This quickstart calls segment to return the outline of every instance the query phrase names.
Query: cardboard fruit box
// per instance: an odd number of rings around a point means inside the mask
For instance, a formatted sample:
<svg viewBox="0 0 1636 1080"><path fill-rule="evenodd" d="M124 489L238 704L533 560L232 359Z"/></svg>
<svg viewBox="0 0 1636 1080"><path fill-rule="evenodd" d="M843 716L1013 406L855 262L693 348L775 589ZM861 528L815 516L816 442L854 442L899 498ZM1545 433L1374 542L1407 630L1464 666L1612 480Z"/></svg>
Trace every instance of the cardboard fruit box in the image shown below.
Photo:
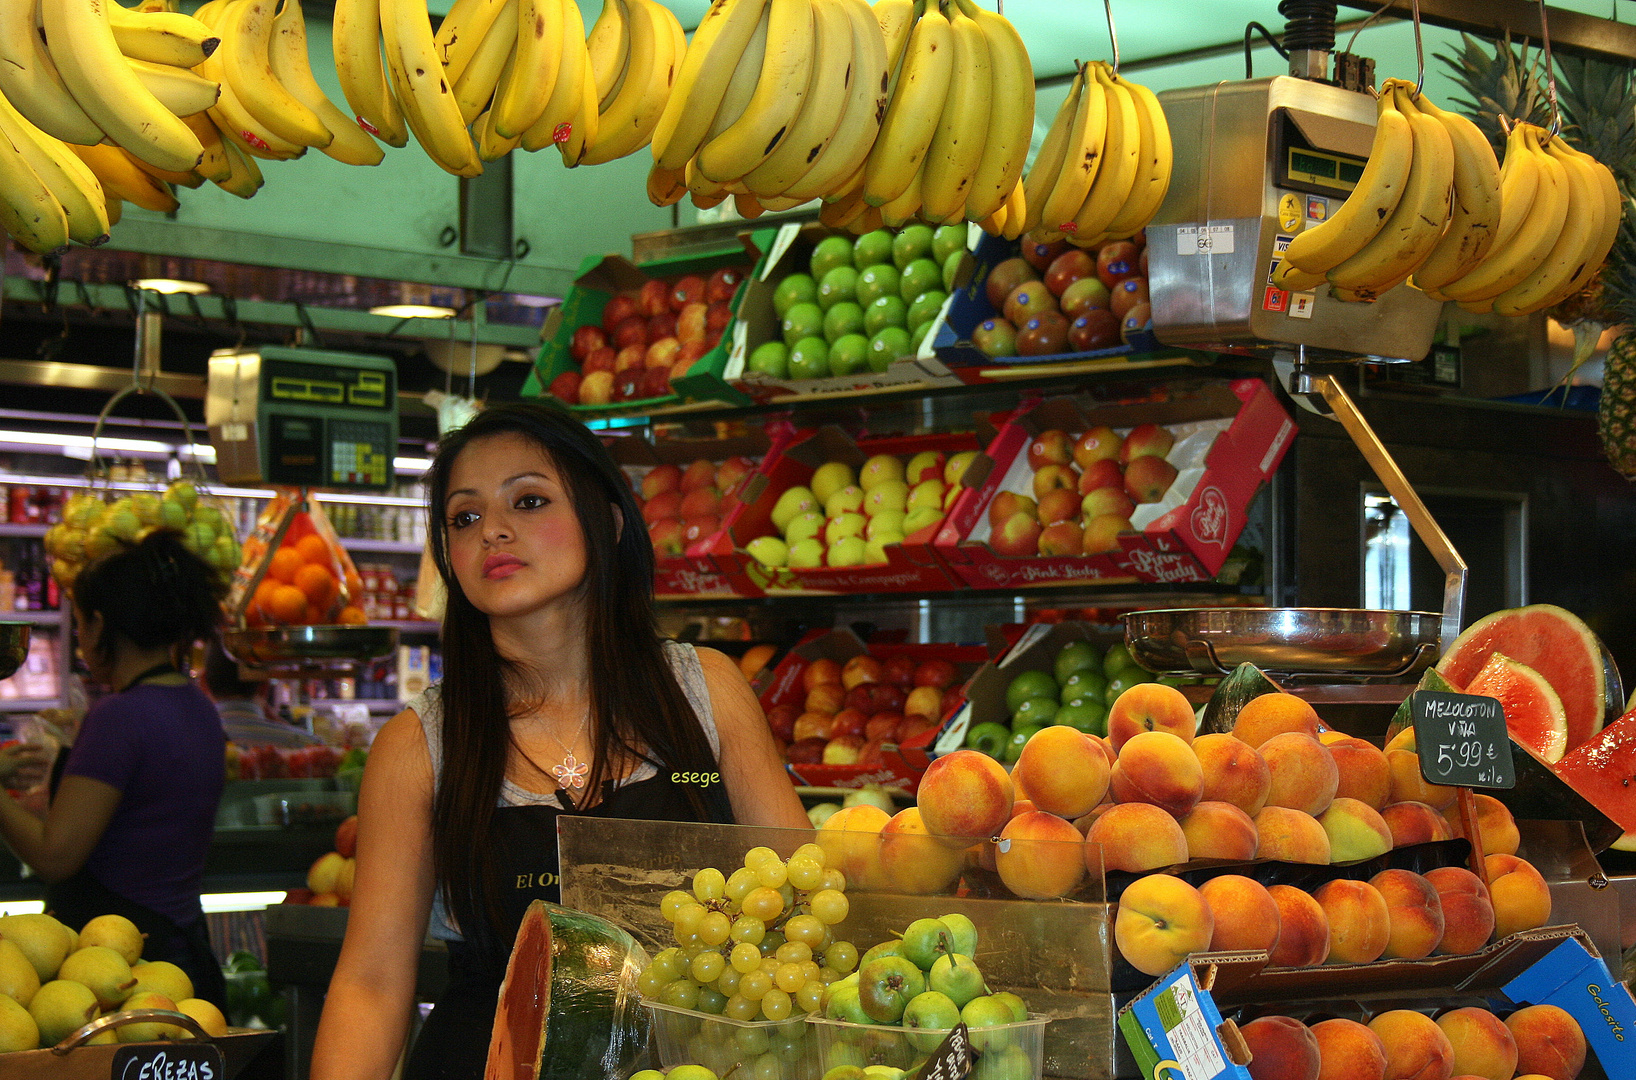
<svg viewBox="0 0 1636 1080"><path fill-rule="evenodd" d="M1256 379L1174 383L1148 401L1100 403L1082 398L1054 398L1019 412L989 445L982 463L966 471L966 492L954 504L934 542L939 553L963 582L979 588L1012 587L1034 584L1207 581L1220 570L1246 522L1246 512L1256 492L1276 471L1295 434L1295 424L1266 383ZM1028 494L1033 472L1025 455L1031 440L1053 428L1075 435L1102 424L1124 433L1142 422L1163 425L1177 437L1168 459L1180 470L1163 502L1138 507L1131 519L1137 530L1120 533L1116 551L1074 556L1007 555L994 550L988 518L989 505L1003 489Z"/></svg>
<svg viewBox="0 0 1636 1080"><path fill-rule="evenodd" d="M637 265L619 255L589 256L581 263L580 272L563 303L552 310L542 327L542 345L531 373L520 394L524 397L549 396L551 382L562 373L580 369L569 350L575 331L583 326L600 325L606 306L616 295L635 296L650 282L675 279L685 275L707 276L719 269L748 266L756 255L749 247L705 255L692 255ZM609 401L604 404L574 404L569 407L581 414L597 414L613 410L648 409L685 401L719 401L731 405L749 405L749 399L722 380L721 373L726 364L733 326L731 321L722 330L719 342L690 366L686 375L671 382L669 394ZM742 281L729 303L735 312L743 294Z"/></svg>
<svg viewBox="0 0 1636 1080"><path fill-rule="evenodd" d="M770 516L779 498L789 487L808 484L818 468L829 461L844 461L856 469L875 454L893 454L903 459L923 451L940 451L948 455L980 449L984 442L978 434L968 432L854 440L838 427L828 426L793 436L777 459L759 474L755 484L744 492L745 507L727 530L708 548L722 574L747 574L769 593L795 591L819 593L882 592L923 592L956 588L958 584L931 544L939 525L931 525L885 548L888 562L853 566L797 568L763 566L747 553L746 544L759 537L778 534Z"/></svg>
<svg viewBox="0 0 1636 1080"><path fill-rule="evenodd" d="M824 658L843 666L855 657L866 655L884 661L905 656L918 664L939 659L954 664L957 680L952 686L962 687L988 658L983 646L944 644L866 644L851 630L813 631L790 651L757 687L764 711L791 704L799 708L807 695L803 677L813 663ZM790 763L787 768L797 783L805 786L855 788L871 784L913 792L929 760L924 749L945 718L939 715L923 732L904 742L885 741L878 747L879 763L844 765L813 763Z"/></svg>

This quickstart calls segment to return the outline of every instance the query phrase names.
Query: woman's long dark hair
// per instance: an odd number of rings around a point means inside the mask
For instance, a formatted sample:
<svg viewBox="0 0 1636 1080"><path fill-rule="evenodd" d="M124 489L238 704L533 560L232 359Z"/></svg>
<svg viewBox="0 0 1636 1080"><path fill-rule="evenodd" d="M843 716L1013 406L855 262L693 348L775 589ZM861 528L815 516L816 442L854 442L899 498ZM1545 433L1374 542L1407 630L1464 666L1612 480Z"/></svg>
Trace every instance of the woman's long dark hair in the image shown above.
<svg viewBox="0 0 1636 1080"><path fill-rule="evenodd" d="M74 582L73 604L81 613L101 615L104 627L95 648L104 660L112 664L120 637L142 648L186 646L197 640L213 641L223 617L220 602L226 591L224 579L213 567L185 547L180 532L158 528L138 542L84 567Z"/></svg>
<svg viewBox="0 0 1636 1080"><path fill-rule="evenodd" d="M449 558L445 504L456 457L474 440L501 434L517 434L537 445L553 463L571 499L583 535L586 569L582 585L594 761L586 791L598 793L623 761L647 760L662 770L717 770L715 759L696 714L670 668L653 622L653 554L641 513L626 478L592 432L559 409L527 402L492 405L443 438L427 478L431 551L448 593L443 625L442 736L441 773L433 804L433 859L436 884L468 938L500 923L497 872L486 838L499 800L512 740L509 720L529 704L515 699L533 680L496 652L488 618L465 597ZM697 787L687 793L702 821L708 809Z"/></svg>

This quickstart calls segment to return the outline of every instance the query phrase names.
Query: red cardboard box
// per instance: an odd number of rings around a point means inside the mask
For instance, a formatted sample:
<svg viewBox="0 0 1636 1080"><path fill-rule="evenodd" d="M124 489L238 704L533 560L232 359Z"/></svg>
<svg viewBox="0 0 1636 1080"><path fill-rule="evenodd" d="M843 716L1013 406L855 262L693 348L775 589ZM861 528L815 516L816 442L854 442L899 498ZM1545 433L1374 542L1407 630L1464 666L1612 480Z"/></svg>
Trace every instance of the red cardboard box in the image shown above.
<svg viewBox="0 0 1636 1080"><path fill-rule="evenodd" d="M1255 379L1172 384L1160 400L1101 404L1076 398L1053 398L1018 413L987 448L984 464L967 472L968 491L954 504L934 542L938 552L961 580L974 587L991 588L1036 584L1207 581L1219 571L1245 524L1247 508L1261 484L1274 474L1295 435L1295 424L1266 383ZM997 554L988 543L987 508L1001 490L1026 490L1030 471L1024 453L1033 437L1053 427L1075 434L1102 423L1122 431L1144 422L1159 423L1179 433L1171 461L1184 454L1174 492L1185 493L1185 500L1151 520L1133 519L1141 530L1121 534L1119 551L1080 556L1008 556ZM1200 463L1184 458L1207 444Z"/></svg>

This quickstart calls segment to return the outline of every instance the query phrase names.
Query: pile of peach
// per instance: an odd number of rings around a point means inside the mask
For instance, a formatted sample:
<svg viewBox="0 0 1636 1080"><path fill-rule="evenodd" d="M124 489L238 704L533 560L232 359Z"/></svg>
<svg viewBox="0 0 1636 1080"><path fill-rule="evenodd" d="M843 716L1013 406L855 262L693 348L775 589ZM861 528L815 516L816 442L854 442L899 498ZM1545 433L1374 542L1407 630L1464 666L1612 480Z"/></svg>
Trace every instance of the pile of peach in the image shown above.
<svg viewBox="0 0 1636 1080"><path fill-rule="evenodd" d="M1461 1080L1575 1080L1584 1065L1587 1047L1581 1028L1569 1013L1553 1005L1532 1005L1513 1012L1503 1020L1487 1009L1466 1006L1442 1012L1436 1019L1416 1010L1398 1009L1381 1012L1365 1023L1343 1018L1328 1019L1309 1026L1287 1015L1265 1015L1239 1027L1253 1058L1248 1067L1252 1080L1378 1080L1401 1077L1450 1077Z"/></svg>
<svg viewBox="0 0 1636 1080"><path fill-rule="evenodd" d="M667 463L654 466L634 485L656 557L680 556L688 545L715 534L728 514L737 504L737 492L759 464L754 459L734 456L718 464L702 458L694 461L684 470L679 465Z"/></svg>
<svg viewBox="0 0 1636 1080"><path fill-rule="evenodd" d="M903 654L882 659L862 654L848 659L844 666L829 658L817 658L801 672L805 698L773 704L766 712L770 729L788 762L875 766L883 764L886 744L900 743L935 728L959 698L958 669L948 660L932 659L919 662Z"/></svg>

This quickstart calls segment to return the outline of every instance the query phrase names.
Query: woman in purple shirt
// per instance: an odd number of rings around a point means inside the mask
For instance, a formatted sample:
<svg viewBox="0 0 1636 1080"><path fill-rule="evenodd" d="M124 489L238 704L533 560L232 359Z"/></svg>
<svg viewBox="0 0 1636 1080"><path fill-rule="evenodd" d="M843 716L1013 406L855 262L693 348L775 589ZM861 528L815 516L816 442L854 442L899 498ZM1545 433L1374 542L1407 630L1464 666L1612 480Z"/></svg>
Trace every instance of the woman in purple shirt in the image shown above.
<svg viewBox="0 0 1636 1080"><path fill-rule="evenodd" d="M146 935L143 959L172 961L189 973L196 995L224 1006L225 985L210 945L198 895L224 782L225 740L217 709L183 671L183 656L195 641L213 638L220 623L223 582L215 570L184 547L179 533L159 529L134 545L84 569L75 582L73 598L80 653L93 679L113 689L85 715L43 821L8 796L0 797L0 832L13 851L48 883L46 910L76 930L98 914L123 914Z"/></svg>

